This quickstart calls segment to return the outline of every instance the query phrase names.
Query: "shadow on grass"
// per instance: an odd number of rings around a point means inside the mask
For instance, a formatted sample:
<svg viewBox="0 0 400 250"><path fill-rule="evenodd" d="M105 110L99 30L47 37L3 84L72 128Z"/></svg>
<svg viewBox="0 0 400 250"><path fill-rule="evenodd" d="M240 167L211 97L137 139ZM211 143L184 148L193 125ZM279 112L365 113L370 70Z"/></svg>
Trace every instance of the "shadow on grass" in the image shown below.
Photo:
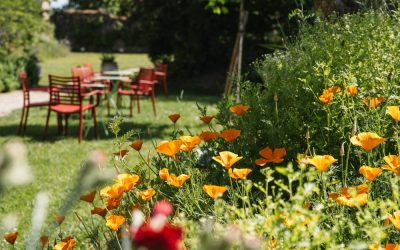
<svg viewBox="0 0 400 250"><path fill-rule="evenodd" d="M121 125L121 134L131 129L140 132L140 138L146 139L169 138L172 131L172 125L168 119L166 114L169 112L174 112L178 107L186 112L184 116L195 116L198 110L192 107L196 101L201 106L215 105L219 99L215 96L186 94L179 96L175 93L171 93L169 97L157 96L157 116L153 116L150 101L144 98L141 102L142 110L141 114L138 114L135 106L133 118L128 116L129 112L126 98L123 106L120 110L121 116L124 119ZM50 119L48 135L46 140L43 140L47 108L42 108L38 109L31 109L26 130L23 137L28 142L40 141L47 142L54 142L62 140L66 138L64 135L58 133L56 123L56 114L52 112ZM20 110L16 110L9 116L0 118L0 137L10 137L19 136L17 132L19 124L19 120ZM109 117L104 108L99 108L97 118L98 139L103 140L111 140L114 138L108 130L108 123L113 117L114 109ZM92 141L96 140L93 131L93 121L91 115L87 114L84 120L84 141ZM67 138L76 138L78 140L79 119L77 115L71 115L69 119L68 134ZM202 124L191 121L184 123L179 123L180 127L185 133L189 130L201 128Z"/></svg>

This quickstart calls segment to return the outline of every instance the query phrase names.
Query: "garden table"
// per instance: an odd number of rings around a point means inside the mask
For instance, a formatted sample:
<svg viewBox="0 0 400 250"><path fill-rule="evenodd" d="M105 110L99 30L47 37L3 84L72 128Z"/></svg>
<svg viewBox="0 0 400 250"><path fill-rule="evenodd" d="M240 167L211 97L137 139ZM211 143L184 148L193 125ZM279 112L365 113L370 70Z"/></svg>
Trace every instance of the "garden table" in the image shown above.
<svg viewBox="0 0 400 250"><path fill-rule="evenodd" d="M136 68L131 68L123 70L108 71L104 71L102 74L104 76L130 76L134 75L134 74L139 72L140 68L138 67L134 67Z"/></svg>

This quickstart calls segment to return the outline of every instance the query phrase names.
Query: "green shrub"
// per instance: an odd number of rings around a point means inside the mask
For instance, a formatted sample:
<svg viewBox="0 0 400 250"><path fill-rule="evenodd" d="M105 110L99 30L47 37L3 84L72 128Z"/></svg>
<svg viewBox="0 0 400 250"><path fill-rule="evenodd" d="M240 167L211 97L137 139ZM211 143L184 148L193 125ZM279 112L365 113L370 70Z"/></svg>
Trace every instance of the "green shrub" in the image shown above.
<svg viewBox="0 0 400 250"><path fill-rule="evenodd" d="M400 28L399 11L391 14L370 11L366 13L345 16L325 21L319 21L312 25L306 25L301 29L298 40L288 45L287 50L268 55L254 63L254 69L260 79L255 82L246 81L242 84L242 102L250 106L250 110L239 119L230 114L227 108L233 102L221 103L220 123L242 130L238 154L257 157L258 151L267 146L272 148L286 147L290 159L295 159L297 153L303 153L310 148L318 154L333 154L337 159L343 148L352 155L356 155L358 151L350 148L348 140L352 134L371 131L388 138L394 133L392 121L385 114L387 105L399 105L399 68ZM333 102L323 106L319 98L325 88L336 86L341 87L341 93L334 94ZM386 100L374 110L363 104L363 98L382 97ZM353 97L346 92L346 86L357 85L358 93ZM390 153L396 153L393 140L386 140ZM310 137L308 142L306 138L307 130ZM365 163L353 161L355 165Z"/></svg>

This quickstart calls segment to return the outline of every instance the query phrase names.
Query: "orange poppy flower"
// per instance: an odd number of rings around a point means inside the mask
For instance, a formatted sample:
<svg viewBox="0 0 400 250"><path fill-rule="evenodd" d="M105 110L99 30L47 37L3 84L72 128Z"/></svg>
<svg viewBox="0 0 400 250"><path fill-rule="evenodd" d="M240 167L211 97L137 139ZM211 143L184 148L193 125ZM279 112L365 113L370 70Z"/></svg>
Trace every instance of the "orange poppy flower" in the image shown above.
<svg viewBox="0 0 400 250"><path fill-rule="evenodd" d="M102 217L106 217L105 216L107 213L108 212L107 209L98 207L94 207L91 211L91 214L94 215L98 215Z"/></svg>
<svg viewBox="0 0 400 250"><path fill-rule="evenodd" d="M125 218L123 216L115 215L111 215L106 217L106 226L113 230L113 231L117 231L125 221Z"/></svg>
<svg viewBox="0 0 400 250"><path fill-rule="evenodd" d="M361 168L360 166L359 173L361 173L368 181L372 181L382 173L382 169L378 168L374 168L367 166L362 166Z"/></svg>
<svg viewBox="0 0 400 250"><path fill-rule="evenodd" d="M11 232L13 233L8 233L4 235L4 238L9 244L14 245L15 242L17 238L18 234L18 232Z"/></svg>
<svg viewBox="0 0 400 250"><path fill-rule="evenodd" d="M389 156L385 156L384 158L385 162L389 165L383 164L385 165L382 165L383 170L384 169L389 170L393 172L398 175L400 174L400 156L392 155L387 155Z"/></svg>
<svg viewBox="0 0 400 250"><path fill-rule="evenodd" d="M171 157L178 153L181 147L182 143L182 141L180 140L175 140L171 141L163 141L159 143L156 149L157 152L164 154Z"/></svg>
<svg viewBox="0 0 400 250"><path fill-rule="evenodd" d="M383 97L379 97L375 98L376 97L372 97L368 98L365 98L363 101L363 102L367 107L371 108L375 108L381 104L384 100L384 98Z"/></svg>
<svg viewBox="0 0 400 250"><path fill-rule="evenodd" d="M130 143L130 147L137 151L140 151L142 147L143 143L143 140L138 140L134 141L131 145Z"/></svg>
<svg viewBox="0 0 400 250"><path fill-rule="evenodd" d="M362 185L350 187L342 187L340 193L330 193L329 196L331 199L342 205L348 206L351 207L362 206L366 204L368 199L368 187L366 184L362 184Z"/></svg>
<svg viewBox="0 0 400 250"><path fill-rule="evenodd" d="M167 184L171 185L178 188L182 186L186 180L190 178L191 176L192 175L182 174L177 177L175 174L172 174L168 176L167 180Z"/></svg>
<svg viewBox="0 0 400 250"><path fill-rule="evenodd" d="M45 235L44 235L40 237L40 243L42 248L46 247L45 246L48 242L49 237Z"/></svg>
<svg viewBox="0 0 400 250"><path fill-rule="evenodd" d="M239 116L242 116L250 107L248 105L238 104L233 106L232 106L229 108L230 112L231 112Z"/></svg>
<svg viewBox="0 0 400 250"><path fill-rule="evenodd" d="M159 175L160 179L165 180L167 180L169 175L169 170L166 168L164 168L159 171Z"/></svg>
<svg viewBox="0 0 400 250"><path fill-rule="evenodd" d="M329 155L315 155L314 157L307 159L306 160L306 164L308 164L312 165L317 168L318 171L322 172L324 171L331 165L338 160Z"/></svg>
<svg viewBox="0 0 400 250"><path fill-rule="evenodd" d="M118 157L122 158L127 155L129 151L127 150L121 150L118 152L114 152L113 154Z"/></svg>
<svg viewBox="0 0 400 250"><path fill-rule="evenodd" d="M168 116L169 119L174 123L175 123L179 120L180 116L180 114L172 114Z"/></svg>
<svg viewBox="0 0 400 250"><path fill-rule="evenodd" d="M228 151L223 151L219 153L219 156L216 156L212 157L212 159L221 164L225 169L229 169L230 168L238 161L244 157L240 157L236 154Z"/></svg>
<svg viewBox="0 0 400 250"><path fill-rule="evenodd" d="M372 244L368 247L370 247L370 250L399 250L399 248L398 244L392 243L388 243L385 245L381 245L379 249L378 244Z"/></svg>
<svg viewBox="0 0 400 250"><path fill-rule="evenodd" d="M139 180L139 176L138 175L124 174L119 174L117 177L116 181L115 179L116 184L121 186L123 187L123 191L127 192L131 190Z"/></svg>
<svg viewBox="0 0 400 250"><path fill-rule="evenodd" d="M396 122L400 122L400 106L388 106L387 108L387 112Z"/></svg>
<svg viewBox="0 0 400 250"><path fill-rule="evenodd" d="M227 191L227 187L223 186L208 185L204 185L203 187L203 191L207 193L211 198L216 199L220 197Z"/></svg>
<svg viewBox="0 0 400 250"><path fill-rule="evenodd" d="M56 221L58 224L59 225L61 225L65 218L65 216L55 214L54 217Z"/></svg>
<svg viewBox="0 0 400 250"><path fill-rule="evenodd" d="M350 140L353 145L362 147L365 151L370 152L370 151L381 143L384 142L385 139L381 137L375 133L369 132L365 133L359 133L359 134L352 137L351 138Z"/></svg>
<svg viewBox="0 0 400 250"><path fill-rule="evenodd" d="M240 169L235 168L235 169L230 168L228 171L230 177L234 179L246 179L247 175L251 173L252 171L252 170L248 168Z"/></svg>
<svg viewBox="0 0 400 250"><path fill-rule="evenodd" d="M285 148L277 148L273 150L268 147L265 148L259 151L259 154L264 158L260 158L255 161L255 164L260 166L264 166L266 164L270 162L277 163L281 163L285 159L281 158L284 157L286 155L286 151Z"/></svg>
<svg viewBox="0 0 400 250"><path fill-rule="evenodd" d="M218 138L219 137L219 133L217 132L205 131L203 132L199 135L200 139L204 141L209 142L212 140L214 140Z"/></svg>
<svg viewBox="0 0 400 250"><path fill-rule="evenodd" d="M393 215L388 214L387 216L390 221L399 232L400 230L400 211L395 211Z"/></svg>
<svg viewBox="0 0 400 250"><path fill-rule="evenodd" d="M214 115L207 115L200 117L200 121L201 119L205 124L209 124L215 117Z"/></svg>
<svg viewBox="0 0 400 250"><path fill-rule="evenodd" d="M60 242L54 246L53 250L71 250L76 245L76 241L70 236L69 236L65 238Z"/></svg>
<svg viewBox="0 0 400 250"><path fill-rule="evenodd" d="M327 92L332 93L340 93L341 92L341 88L337 86L333 86L335 87L330 87L326 89Z"/></svg>
<svg viewBox="0 0 400 250"><path fill-rule="evenodd" d="M225 130L220 133L220 137L224 139L229 142L231 142L235 140L236 140L236 138L240 136L241 131L236 129L228 129L226 130Z"/></svg>
<svg viewBox="0 0 400 250"><path fill-rule="evenodd" d="M104 200L104 205L106 206L108 210L112 210L118 208L119 204L121 199L113 198L108 198L110 199Z"/></svg>
<svg viewBox="0 0 400 250"><path fill-rule="evenodd" d="M329 104L333 99L333 93L332 93L328 91L324 90L322 94L319 96L319 100L325 105Z"/></svg>
<svg viewBox="0 0 400 250"><path fill-rule="evenodd" d="M96 195L96 191L94 191L90 193L89 194L80 196L80 200L90 203L92 203Z"/></svg>
<svg viewBox="0 0 400 250"><path fill-rule="evenodd" d="M197 136L182 136L179 138L182 142L180 149L183 151L188 152L192 151L197 145L201 143L201 139Z"/></svg>
<svg viewBox="0 0 400 250"><path fill-rule="evenodd" d="M156 193L156 191L152 188L148 188L150 189L144 190L139 192L139 194L142 200L147 201L149 201Z"/></svg>
<svg viewBox="0 0 400 250"><path fill-rule="evenodd" d="M349 96L355 96L357 93L357 86L353 85L349 86L346 88L347 92L351 95Z"/></svg>
<svg viewBox="0 0 400 250"><path fill-rule="evenodd" d="M122 196L125 189L122 185L118 184L115 184L111 186L108 186L100 190L100 196L102 197L106 197L114 199L120 199Z"/></svg>

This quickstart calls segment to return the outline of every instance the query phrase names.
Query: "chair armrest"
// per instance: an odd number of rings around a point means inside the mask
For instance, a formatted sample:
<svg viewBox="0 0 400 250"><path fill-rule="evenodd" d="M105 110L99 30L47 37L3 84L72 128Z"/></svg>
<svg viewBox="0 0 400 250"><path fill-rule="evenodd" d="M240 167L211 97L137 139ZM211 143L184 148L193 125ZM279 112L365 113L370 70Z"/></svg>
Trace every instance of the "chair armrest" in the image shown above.
<svg viewBox="0 0 400 250"><path fill-rule="evenodd" d="M85 92L86 93L81 93L81 96L84 97L92 96L97 94L98 95L102 94L103 92L100 90L91 90L93 91Z"/></svg>
<svg viewBox="0 0 400 250"><path fill-rule="evenodd" d="M144 84L153 85L157 83L158 82L154 80L154 81L143 80L139 80L139 84Z"/></svg>

